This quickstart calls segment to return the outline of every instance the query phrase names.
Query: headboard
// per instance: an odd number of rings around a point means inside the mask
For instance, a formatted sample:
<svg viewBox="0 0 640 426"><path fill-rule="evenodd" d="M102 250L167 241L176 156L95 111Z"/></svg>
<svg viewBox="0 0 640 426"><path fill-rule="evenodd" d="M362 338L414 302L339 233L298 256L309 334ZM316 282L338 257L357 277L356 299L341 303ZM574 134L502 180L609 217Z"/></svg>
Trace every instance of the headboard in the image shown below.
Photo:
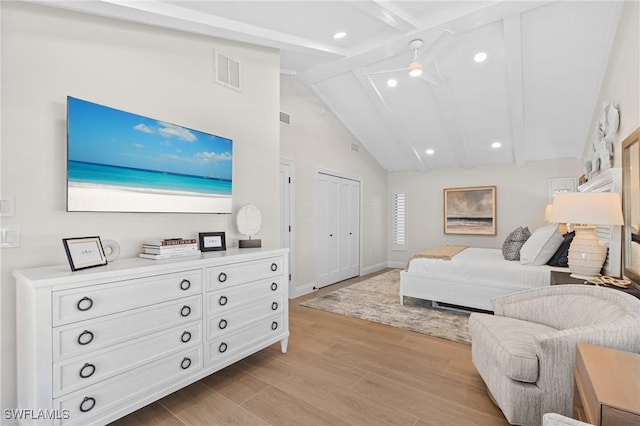
<svg viewBox="0 0 640 426"><path fill-rule="evenodd" d="M608 252L607 257L603 266L603 272L607 275L618 277L622 275L621 265L622 257L622 226L599 226L596 230L596 234L599 240L608 247ZM580 192L616 192L621 193L622 189L622 177L621 168L610 168L602 172L578 188Z"/></svg>

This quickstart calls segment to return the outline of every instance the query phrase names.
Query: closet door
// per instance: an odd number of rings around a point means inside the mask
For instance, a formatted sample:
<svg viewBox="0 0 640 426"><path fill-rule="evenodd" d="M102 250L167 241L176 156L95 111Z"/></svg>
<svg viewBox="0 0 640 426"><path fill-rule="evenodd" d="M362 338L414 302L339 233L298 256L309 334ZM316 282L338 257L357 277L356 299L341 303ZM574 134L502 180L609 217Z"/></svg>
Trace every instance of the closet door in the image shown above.
<svg viewBox="0 0 640 426"><path fill-rule="evenodd" d="M360 183L353 180L320 173L318 179L317 224L317 286L321 287L359 275L359 247Z"/></svg>

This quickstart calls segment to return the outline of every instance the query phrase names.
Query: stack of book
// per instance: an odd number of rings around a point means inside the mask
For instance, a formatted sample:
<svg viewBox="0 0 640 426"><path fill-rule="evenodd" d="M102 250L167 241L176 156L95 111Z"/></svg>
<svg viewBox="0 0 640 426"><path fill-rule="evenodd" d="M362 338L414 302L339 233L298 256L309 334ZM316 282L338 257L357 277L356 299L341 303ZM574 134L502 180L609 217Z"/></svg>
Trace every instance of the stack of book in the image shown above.
<svg viewBox="0 0 640 426"><path fill-rule="evenodd" d="M156 260L199 255L201 254L196 239L191 239L174 238L170 239L152 240L143 242L141 254L140 252L138 257Z"/></svg>

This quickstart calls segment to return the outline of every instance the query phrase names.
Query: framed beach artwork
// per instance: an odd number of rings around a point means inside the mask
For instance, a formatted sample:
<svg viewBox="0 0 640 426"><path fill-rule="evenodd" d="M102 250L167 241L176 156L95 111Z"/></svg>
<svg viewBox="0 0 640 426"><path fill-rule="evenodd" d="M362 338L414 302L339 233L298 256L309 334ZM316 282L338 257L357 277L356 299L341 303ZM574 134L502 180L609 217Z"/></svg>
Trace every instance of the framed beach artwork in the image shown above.
<svg viewBox="0 0 640 426"><path fill-rule="evenodd" d="M444 234L450 234L479 235L496 235L496 186L478 186L480 187L446 188L443 190L444 202Z"/></svg>
<svg viewBox="0 0 640 426"><path fill-rule="evenodd" d="M67 211L80 212L142 212L165 213L232 213L233 140L227 138L68 96L67 103Z"/></svg>

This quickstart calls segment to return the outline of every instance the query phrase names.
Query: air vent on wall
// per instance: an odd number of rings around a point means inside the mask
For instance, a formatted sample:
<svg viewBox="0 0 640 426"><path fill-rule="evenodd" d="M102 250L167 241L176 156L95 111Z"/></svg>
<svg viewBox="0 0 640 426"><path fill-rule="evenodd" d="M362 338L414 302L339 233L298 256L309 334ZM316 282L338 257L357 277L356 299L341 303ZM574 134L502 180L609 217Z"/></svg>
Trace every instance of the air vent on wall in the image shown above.
<svg viewBox="0 0 640 426"><path fill-rule="evenodd" d="M280 111L280 122L287 125L291 125L291 118L290 114L286 113L287 112Z"/></svg>
<svg viewBox="0 0 640 426"><path fill-rule="evenodd" d="M240 63L236 60L221 52L214 49L213 52L214 59L215 81L220 84L237 90L241 90L240 81Z"/></svg>

